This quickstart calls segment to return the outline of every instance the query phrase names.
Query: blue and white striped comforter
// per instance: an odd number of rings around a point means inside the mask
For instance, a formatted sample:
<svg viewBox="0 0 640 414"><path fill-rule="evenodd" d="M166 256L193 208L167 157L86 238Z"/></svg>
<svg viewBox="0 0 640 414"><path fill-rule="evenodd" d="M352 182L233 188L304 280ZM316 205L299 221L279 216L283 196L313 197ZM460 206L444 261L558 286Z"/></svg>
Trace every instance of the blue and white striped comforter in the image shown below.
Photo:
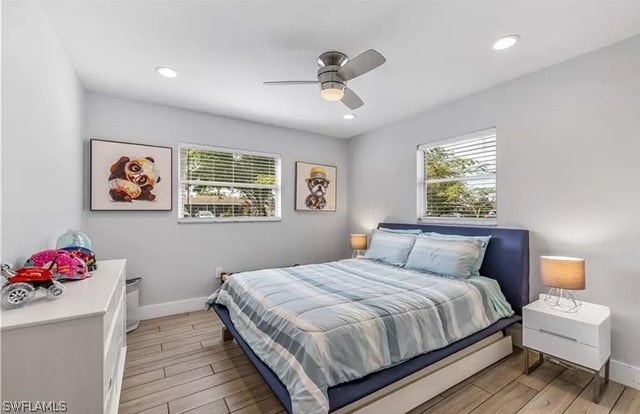
<svg viewBox="0 0 640 414"><path fill-rule="evenodd" d="M208 299L207 304L220 304L227 307L235 327L257 356L267 364L289 390L294 413L327 413L329 409L327 394L328 387L356 379L424 353L441 348L470 335L513 313L495 280L479 276L461 280L424 274L368 260L356 259L322 264L247 272L235 275Z"/></svg>

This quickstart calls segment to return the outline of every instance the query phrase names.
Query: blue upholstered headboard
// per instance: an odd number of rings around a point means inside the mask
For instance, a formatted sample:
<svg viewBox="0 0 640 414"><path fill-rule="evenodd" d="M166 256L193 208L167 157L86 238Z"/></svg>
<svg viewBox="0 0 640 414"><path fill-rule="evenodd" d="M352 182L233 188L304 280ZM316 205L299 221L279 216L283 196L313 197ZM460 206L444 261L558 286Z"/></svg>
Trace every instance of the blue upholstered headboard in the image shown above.
<svg viewBox="0 0 640 414"><path fill-rule="evenodd" d="M378 227L394 229L420 229L424 232L436 232L444 234L454 234L472 236L488 235L492 236L486 251L485 257L480 271L481 275L497 280L506 298L510 303L517 314L521 315L522 307L529 303L529 230L488 227L477 227L423 224L380 223Z"/></svg>

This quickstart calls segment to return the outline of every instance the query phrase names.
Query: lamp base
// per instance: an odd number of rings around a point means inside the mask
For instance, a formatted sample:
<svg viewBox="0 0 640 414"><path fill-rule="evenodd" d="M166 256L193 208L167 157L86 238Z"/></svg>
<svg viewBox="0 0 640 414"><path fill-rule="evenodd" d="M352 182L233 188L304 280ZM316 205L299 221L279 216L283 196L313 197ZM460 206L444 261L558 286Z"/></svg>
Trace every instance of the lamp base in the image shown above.
<svg viewBox="0 0 640 414"><path fill-rule="evenodd" d="M544 300L550 308L567 313L573 313L578 312L582 305L582 304L576 297L573 291L559 288L551 288L544 299Z"/></svg>
<svg viewBox="0 0 640 414"><path fill-rule="evenodd" d="M361 250L357 249L358 250L353 250L352 258L360 258L364 256L361 254Z"/></svg>

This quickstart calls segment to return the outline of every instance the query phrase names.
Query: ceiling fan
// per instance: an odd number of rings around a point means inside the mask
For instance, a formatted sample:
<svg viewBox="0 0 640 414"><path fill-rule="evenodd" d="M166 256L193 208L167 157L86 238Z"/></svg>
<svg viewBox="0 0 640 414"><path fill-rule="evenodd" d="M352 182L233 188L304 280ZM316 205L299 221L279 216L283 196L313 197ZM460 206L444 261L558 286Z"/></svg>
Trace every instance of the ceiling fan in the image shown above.
<svg viewBox="0 0 640 414"><path fill-rule="evenodd" d="M354 110L365 104L358 95L346 86L347 82L376 68L386 62L385 57L375 50L370 49L350 60L347 55L343 53L334 51L325 52L318 57L317 62L320 67L317 73L317 80L272 81L262 82L266 85L294 85L319 84L322 98L328 101L337 101L339 100L349 108Z"/></svg>

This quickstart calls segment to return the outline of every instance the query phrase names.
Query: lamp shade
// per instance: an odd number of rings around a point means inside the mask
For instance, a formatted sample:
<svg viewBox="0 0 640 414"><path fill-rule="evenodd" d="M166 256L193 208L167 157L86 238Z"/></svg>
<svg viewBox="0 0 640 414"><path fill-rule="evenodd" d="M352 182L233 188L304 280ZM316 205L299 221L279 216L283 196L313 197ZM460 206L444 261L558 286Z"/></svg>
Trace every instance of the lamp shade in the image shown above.
<svg viewBox="0 0 640 414"><path fill-rule="evenodd" d="M350 239L350 243L352 251L353 250L366 250L368 246L368 235L366 234L351 234Z"/></svg>
<svg viewBox="0 0 640 414"><path fill-rule="evenodd" d="M570 257L556 256L541 256L541 276L543 284L547 286L562 289L577 290L581 290L585 289L586 282L585 277L585 263L584 259Z"/></svg>

